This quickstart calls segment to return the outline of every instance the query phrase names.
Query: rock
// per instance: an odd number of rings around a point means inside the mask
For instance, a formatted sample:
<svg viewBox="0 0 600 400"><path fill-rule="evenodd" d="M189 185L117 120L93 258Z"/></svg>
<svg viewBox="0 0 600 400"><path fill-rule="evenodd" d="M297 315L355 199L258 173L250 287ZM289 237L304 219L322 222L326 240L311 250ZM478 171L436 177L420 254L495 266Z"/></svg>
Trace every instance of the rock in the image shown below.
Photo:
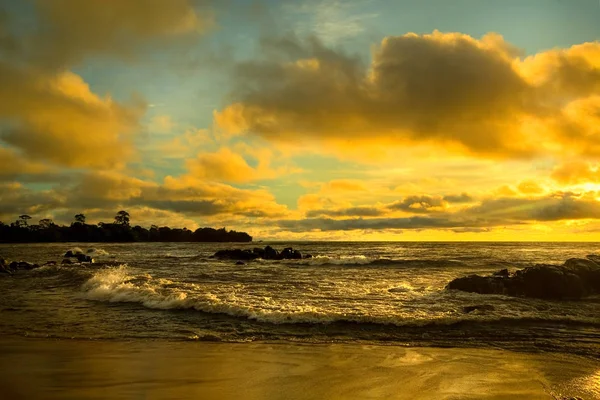
<svg viewBox="0 0 600 400"><path fill-rule="evenodd" d="M547 299L576 299L600 293L600 265L589 259L569 259L562 266L546 265L538 265L520 270L511 275L504 270L497 272L490 276L473 275L457 278L450 282L445 288L483 294L499 294Z"/></svg>
<svg viewBox="0 0 600 400"><path fill-rule="evenodd" d="M72 260L71 260L67 258L65 259L63 259L61 263L61 264L65 265L63 264L73 264Z"/></svg>
<svg viewBox="0 0 600 400"><path fill-rule="evenodd" d="M68 258L74 258L78 256L78 255L82 255L84 253L79 249L78 248L73 250L68 250L64 255L63 257Z"/></svg>
<svg viewBox="0 0 600 400"><path fill-rule="evenodd" d="M239 265L245 265L245 263L241 261L238 261L234 264Z"/></svg>
<svg viewBox="0 0 600 400"><path fill-rule="evenodd" d="M462 309L464 313L470 313L474 311L494 311L495 307L491 305L487 304L483 304L481 305L476 305L466 306Z"/></svg>
<svg viewBox="0 0 600 400"><path fill-rule="evenodd" d="M274 249L270 246L266 246L264 249L264 254L263 258L267 260L274 260L281 259L278 251Z"/></svg>
<svg viewBox="0 0 600 400"><path fill-rule="evenodd" d="M248 261L254 260L260 258L267 260L298 259L304 258L301 252L290 247L286 248L280 253L275 249L270 246L266 246L264 249L260 248L255 248L251 251L249 250L235 249L219 250L211 257L215 258ZM311 256L305 258L311 258Z"/></svg>
<svg viewBox="0 0 600 400"><path fill-rule="evenodd" d="M220 250L215 253L213 257L221 259L242 260L249 261L259 258L259 256L253 252L248 250L234 249L230 249L228 250Z"/></svg>
<svg viewBox="0 0 600 400"><path fill-rule="evenodd" d="M505 277L509 277L510 275L508 269L503 269L501 270L494 273L493 272L493 276Z"/></svg>
<svg viewBox="0 0 600 400"><path fill-rule="evenodd" d="M81 263L85 262L92 263L93 261L92 257L89 256L84 254L78 253L76 256L77 260Z"/></svg>
<svg viewBox="0 0 600 400"><path fill-rule="evenodd" d="M256 247L258 248L256 248L253 249L253 253L257 255L259 259L260 258L265 258L265 249Z"/></svg>
<svg viewBox="0 0 600 400"><path fill-rule="evenodd" d="M281 257L284 259L291 259L293 256L293 248L289 247L288 248L284 248L282 252L281 253Z"/></svg>
<svg viewBox="0 0 600 400"><path fill-rule="evenodd" d="M14 261L9 264L8 268L12 271L23 270L30 270L35 269L41 267L37 264L33 264L28 262L20 261Z"/></svg>
<svg viewBox="0 0 600 400"><path fill-rule="evenodd" d="M302 255L298 250L294 250L294 249L290 247L288 248L284 248L282 252L281 253L281 257L284 259L301 259Z"/></svg>
<svg viewBox="0 0 600 400"><path fill-rule="evenodd" d="M44 266L56 265L57 264L56 261L49 261L45 263Z"/></svg>
<svg viewBox="0 0 600 400"><path fill-rule="evenodd" d="M482 294L504 294L508 290L505 286L505 281L502 277L488 276L485 277L477 275L470 275L465 277L457 278L450 282L445 288L449 289Z"/></svg>
<svg viewBox="0 0 600 400"><path fill-rule="evenodd" d="M310 254L304 254L303 257L305 259L310 259L314 257Z"/></svg>

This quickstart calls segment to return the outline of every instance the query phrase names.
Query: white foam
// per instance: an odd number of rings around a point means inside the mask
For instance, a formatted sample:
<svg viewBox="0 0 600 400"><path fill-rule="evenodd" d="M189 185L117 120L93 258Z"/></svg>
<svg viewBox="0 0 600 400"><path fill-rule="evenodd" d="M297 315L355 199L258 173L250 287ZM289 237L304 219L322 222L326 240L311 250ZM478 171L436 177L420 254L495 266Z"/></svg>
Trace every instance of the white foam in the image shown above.
<svg viewBox="0 0 600 400"><path fill-rule="evenodd" d="M165 279L155 278L148 274L134 275L125 264L116 268L105 269L96 272L82 287L84 298L97 301L138 303L153 309L192 309L207 313L225 314L273 324L308 323L325 324L340 321L403 326L407 325L450 324L463 320L488 321L533 318L585 321L586 317L579 315L562 315L551 309L545 312L536 311L529 303L512 302L508 304L494 302L493 298L485 300L494 304L497 310L484 313L462 313L463 301L482 301L481 297L465 295L463 300L444 307L443 293L436 292L424 298L420 291L404 281L394 286L386 284L372 293L376 298L370 298L367 303L350 302L312 301L306 298L290 297L291 293L282 296L274 289L270 292L272 297L252 291L240 284L222 287L180 283ZM418 311L411 307L398 307L397 296L419 296L423 309ZM361 295L357 287L350 289L352 293Z"/></svg>
<svg viewBox="0 0 600 400"><path fill-rule="evenodd" d="M86 250L87 255L88 254L92 254L94 256L102 256L109 255L109 253L103 249L99 248L90 248Z"/></svg>

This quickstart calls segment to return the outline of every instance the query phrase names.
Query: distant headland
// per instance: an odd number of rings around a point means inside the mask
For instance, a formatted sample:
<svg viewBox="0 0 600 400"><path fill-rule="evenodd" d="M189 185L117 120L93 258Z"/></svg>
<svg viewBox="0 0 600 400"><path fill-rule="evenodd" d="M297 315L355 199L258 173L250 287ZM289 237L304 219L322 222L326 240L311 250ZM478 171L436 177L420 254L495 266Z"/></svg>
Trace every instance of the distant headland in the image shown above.
<svg viewBox="0 0 600 400"><path fill-rule="evenodd" d="M251 242L252 238L249 234L225 229L201 228L194 231L183 228L160 227L153 225L148 229L138 226L130 226L130 214L126 211L119 211L114 218L114 222L108 223L101 222L96 225L86 224L86 218L84 214L77 214L70 226L59 226L50 219L41 219L37 225L29 225L30 215L21 215L18 220L10 224L0 223L0 243L88 242Z"/></svg>

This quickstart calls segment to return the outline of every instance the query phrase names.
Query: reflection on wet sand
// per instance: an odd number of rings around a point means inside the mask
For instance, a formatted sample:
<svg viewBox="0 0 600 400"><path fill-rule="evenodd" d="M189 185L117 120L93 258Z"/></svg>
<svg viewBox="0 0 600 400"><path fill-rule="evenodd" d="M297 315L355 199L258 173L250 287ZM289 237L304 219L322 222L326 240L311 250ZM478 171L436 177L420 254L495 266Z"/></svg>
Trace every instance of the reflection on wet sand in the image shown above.
<svg viewBox="0 0 600 400"><path fill-rule="evenodd" d="M586 399L600 399L600 366L593 361L562 355L535 355L492 350L468 349L407 348L392 346L189 343L185 342L102 342L27 340L5 340L0 343L0 392L9 399L162 399L173 398L208 399L366 399L548 399L576 396Z"/></svg>

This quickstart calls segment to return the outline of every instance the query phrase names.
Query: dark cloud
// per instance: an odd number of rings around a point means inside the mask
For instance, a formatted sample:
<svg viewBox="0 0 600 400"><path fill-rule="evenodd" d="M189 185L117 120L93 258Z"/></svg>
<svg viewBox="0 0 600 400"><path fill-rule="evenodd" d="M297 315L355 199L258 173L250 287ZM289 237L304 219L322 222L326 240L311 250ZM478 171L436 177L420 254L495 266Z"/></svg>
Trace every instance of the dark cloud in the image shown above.
<svg viewBox="0 0 600 400"><path fill-rule="evenodd" d="M330 145L334 142L338 147L362 145L378 146L401 145L410 142L442 143L450 150L466 152L485 157L530 157L566 148L569 143L577 143L578 151L586 152L585 144L596 142L600 150L600 140L590 134L593 124L585 123L562 108L568 103L586 112L592 106L571 104L588 96L599 81L600 65L593 56L600 45L592 43L573 48L556 55L554 51L539 54L537 58L519 59L520 54L498 35L489 34L477 40L465 34L436 32L428 35L409 34L385 38L374 50L372 63L367 67L357 58L324 46L315 39L303 41L291 37L267 42L264 57L259 61L239 64L233 102L214 118L222 129L234 132L248 132L277 141L297 142L320 141Z"/></svg>
<svg viewBox="0 0 600 400"><path fill-rule="evenodd" d="M398 210L415 213L422 213L439 212L448 206L448 202L441 196L436 196L423 195L419 196L407 196L402 200L391 204L386 207L392 210Z"/></svg>
<svg viewBox="0 0 600 400"><path fill-rule="evenodd" d="M375 207L360 206L358 207L352 207L344 209L338 210L328 210L324 209L318 210L311 210L307 211L306 215L308 218L312 218L321 216L330 217L374 217L384 215L385 211L379 208Z"/></svg>
<svg viewBox="0 0 600 400"><path fill-rule="evenodd" d="M449 203L469 203L473 201L474 200L471 196L466 193L465 193L460 194L448 195L443 196L443 200L444 200Z"/></svg>

